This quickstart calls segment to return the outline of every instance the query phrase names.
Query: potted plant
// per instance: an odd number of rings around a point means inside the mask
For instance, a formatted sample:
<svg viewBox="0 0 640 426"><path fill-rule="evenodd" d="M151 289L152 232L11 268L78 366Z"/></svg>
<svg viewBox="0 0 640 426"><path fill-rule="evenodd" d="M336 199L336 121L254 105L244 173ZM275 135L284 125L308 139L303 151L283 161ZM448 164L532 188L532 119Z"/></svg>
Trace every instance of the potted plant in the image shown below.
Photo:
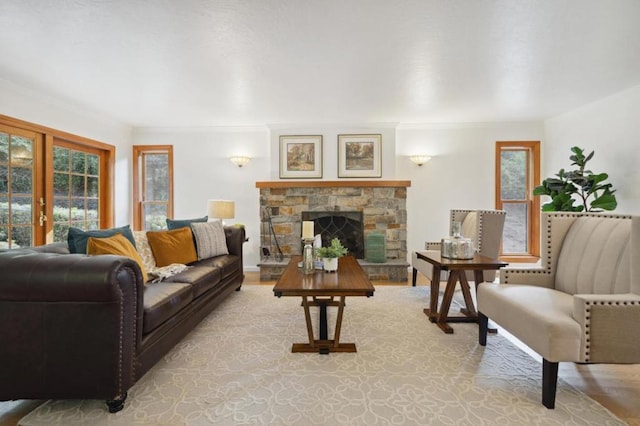
<svg viewBox="0 0 640 426"><path fill-rule="evenodd" d="M562 169L553 177L545 179L540 186L536 187L533 192L533 196L548 195L552 200L542 206L542 211L570 211L579 212L583 211L594 212L605 210L613 210L618 206L611 183L603 183L608 177L608 173L594 173L590 170L585 169L587 163L594 155L593 151L585 156L583 150L578 147L571 147L573 153L570 157L571 165L579 166L577 170L566 171ZM572 205L577 199L582 204Z"/></svg>
<svg viewBox="0 0 640 426"><path fill-rule="evenodd" d="M316 249L316 257L323 259L323 267L325 271L330 272L336 271L338 266L338 258L342 257L348 253L348 249L343 246L341 242L338 238L333 238L329 247L321 247Z"/></svg>

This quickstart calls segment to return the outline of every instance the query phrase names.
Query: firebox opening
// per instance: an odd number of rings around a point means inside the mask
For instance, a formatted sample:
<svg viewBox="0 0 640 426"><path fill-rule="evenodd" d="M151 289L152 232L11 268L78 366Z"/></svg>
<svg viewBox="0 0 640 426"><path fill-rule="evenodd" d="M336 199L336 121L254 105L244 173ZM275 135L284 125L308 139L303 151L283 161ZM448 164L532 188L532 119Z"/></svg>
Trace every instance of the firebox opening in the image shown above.
<svg viewBox="0 0 640 426"><path fill-rule="evenodd" d="M364 231L363 216L362 212L352 211L305 211L301 213L302 221L314 221L314 234L320 234L322 239L323 246L328 246L333 238L339 238L342 243L348 250L349 254L358 259L364 259Z"/></svg>

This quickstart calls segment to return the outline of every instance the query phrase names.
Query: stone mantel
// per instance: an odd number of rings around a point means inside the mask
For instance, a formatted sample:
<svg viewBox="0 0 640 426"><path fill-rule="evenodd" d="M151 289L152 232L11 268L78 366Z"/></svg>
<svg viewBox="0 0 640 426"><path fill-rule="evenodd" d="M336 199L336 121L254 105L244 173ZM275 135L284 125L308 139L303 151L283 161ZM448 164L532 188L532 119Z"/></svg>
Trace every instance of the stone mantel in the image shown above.
<svg viewBox="0 0 640 426"><path fill-rule="evenodd" d="M318 181L312 181L290 180L284 181L268 181L256 182L256 188L260 189L265 188L320 188L324 187L328 188L335 187L371 187L375 188L394 187L411 187L411 181L407 180L351 180L329 181L322 180Z"/></svg>

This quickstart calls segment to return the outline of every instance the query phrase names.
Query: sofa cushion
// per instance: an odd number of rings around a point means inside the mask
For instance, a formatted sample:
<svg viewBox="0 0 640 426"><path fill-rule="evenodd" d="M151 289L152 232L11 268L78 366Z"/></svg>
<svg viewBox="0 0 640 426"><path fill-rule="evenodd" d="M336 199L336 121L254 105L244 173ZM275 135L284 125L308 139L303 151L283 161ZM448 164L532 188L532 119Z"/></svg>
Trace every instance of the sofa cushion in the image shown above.
<svg viewBox="0 0 640 426"><path fill-rule="evenodd" d="M172 230L190 226L191 223L198 223L207 222L209 216L205 216L200 218L186 219L171 219L167 218L166 221L168 230Z"/></svg>
<svg viewBox="0 0 640 426"><path fill-rule="evenodd" d="M153 330L173 316L179 311L189 304L193 299L193 289L190 284L182 283L170 283L163 282L145 286L144 299L143 333L145 334Z"/></svg>
<svg viewBox="0 0 640 426"><path fill-rule="evenodd" d="M87 241L91 237L103 238L112 236L119 233L125 236L135 248L135 241L129 225L126 225L122 227L100 230L95 230L85 231L81 229L73 227L70 227L68 233L68 245L70 253L77 253L86 254Z"/></svg>
<svg viewBox="0 0 640 426"><path fill-rule="evenodd" d="M229 253L227 248L225 232L221 221L217 220L212 222L200 223L192 223L191 228L195 239L197 255L199 260L221 255L225 255Z"/></svg>
<svg viewBox="0 0 640 426"><path fill-rule="evenodd" d="M200 260L196 262L192 263L192 266L201 266L212 267L217 268L221 270L221 278L224 279L231 275L235 272L242 271L241 258L235 255L224 255L211 258Z"/></svg>
<svg viewBox="0 0 640 426"><path fill-rule="evenodd" d="M148 281L148 275L142 259L134 247L127 238L120 234L116 234L110 237L102 238L89 237L87 244L87 254L92 255L99 255L108 254L124 256L133 259L139 266L141 270L144 284Z"/></svg>
<svg viewBox="0 0 640 426"><path fill-rule="evenodd" d="M532 349L551 362L572 361L579 359L582 332L579 323L573 319L573 296L563 292L548 288L527 285L509 284L481 283L477 292L478 306L482 308L481 312L502 326Z"/></svg>
<svg viewBox="0 0 640 426"><path fill-rule="evenodd" d="M221 278L221 268L200 266L196 267L190 267L184 271L170 277L163 282L174 282L187 283L193 285L193 295L194 299L201 295L218 284Z"/></svg>
<svg viewBox="0 0 640 426"><path fill-rule="evenodd" d="M174 263L188 264L197 260L197 256L193 239L192 232L190 226L178 229L166 231L151 231L147 232L147 237L157 265L159 268Z"/></svg>

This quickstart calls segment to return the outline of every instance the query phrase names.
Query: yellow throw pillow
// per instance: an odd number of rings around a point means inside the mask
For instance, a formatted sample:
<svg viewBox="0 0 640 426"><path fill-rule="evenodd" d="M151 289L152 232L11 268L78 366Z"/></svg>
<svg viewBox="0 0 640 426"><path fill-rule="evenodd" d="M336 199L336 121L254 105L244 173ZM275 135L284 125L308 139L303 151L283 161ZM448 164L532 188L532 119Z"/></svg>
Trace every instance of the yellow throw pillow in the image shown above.
<svg viewBox="0 0 640 426"><path fill-rule="evenodd" d="M148 279L148 276L142 259L130 241L124 236L118 233L110 237L101 238L95 237L88 238L87 247L87 254L93 255L108 254L118 255L128 257L134 260L139 266L141 270L143 278L143 282L146 283Z"/></svg>
<svg viewBox="0 0 640 426"><path fill-rule="evenodd" d="M165 231L151 231L147 232L147 238L157 265L159 267L167 266L173 263L188 264L197 260L197 255L190 226L177 229Z"/></svg>

